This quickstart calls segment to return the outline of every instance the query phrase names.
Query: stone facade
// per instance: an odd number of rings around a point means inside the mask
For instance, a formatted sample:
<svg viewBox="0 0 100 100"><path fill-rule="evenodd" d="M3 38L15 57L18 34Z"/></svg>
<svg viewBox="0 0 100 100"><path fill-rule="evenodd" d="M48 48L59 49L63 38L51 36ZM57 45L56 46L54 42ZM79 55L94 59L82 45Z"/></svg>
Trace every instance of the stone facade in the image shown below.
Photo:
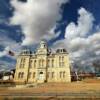
<svg viewBox="0 0 100 100"><path fill-rule="evenodd" d="M54 54L49 48L48 50L47 43L45 41L41 41L40 44L35 53L30 52L32 51L27 50L23 50L18 57L16 65L16 69L14 79L15 82L32 83L36 83L53 82L69 82L71 81L70 70L70 66L68 54L66 50L64 49L58 49Z"/></svg>

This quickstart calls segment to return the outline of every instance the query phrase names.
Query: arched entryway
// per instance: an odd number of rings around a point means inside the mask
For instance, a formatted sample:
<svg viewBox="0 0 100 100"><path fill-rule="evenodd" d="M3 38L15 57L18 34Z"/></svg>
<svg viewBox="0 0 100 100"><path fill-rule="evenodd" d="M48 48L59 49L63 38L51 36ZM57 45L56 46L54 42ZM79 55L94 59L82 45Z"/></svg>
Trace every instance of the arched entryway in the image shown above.
<svg viewBox="0 0 100 100"><path fill-rule="evenodd" d="M43 72L41 72L38 74L43 74Z"/></svg>
<svg viewBox="0 0 100 100"><path fill-rule="evenodd" d="M45 75L43 71L40 71L38 74L38 82L43 83L44 83L45 79Z"/></svg>

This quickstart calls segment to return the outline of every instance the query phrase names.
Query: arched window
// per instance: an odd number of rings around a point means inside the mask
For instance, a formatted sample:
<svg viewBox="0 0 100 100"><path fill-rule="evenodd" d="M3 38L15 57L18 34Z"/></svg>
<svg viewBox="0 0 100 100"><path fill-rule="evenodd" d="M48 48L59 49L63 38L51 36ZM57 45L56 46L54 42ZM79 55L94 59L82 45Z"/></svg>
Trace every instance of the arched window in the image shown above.
<svg viewBox="0 0 100 100"><path fill-rule="evenodd" d="M24 72L21 73L21 78L24 78Z"/></svg>
<svg viewBox="0 0 100 100"><path fill-rule="evenodd" d="M18 78L21 78L21 72L18 73Z"/></svg>

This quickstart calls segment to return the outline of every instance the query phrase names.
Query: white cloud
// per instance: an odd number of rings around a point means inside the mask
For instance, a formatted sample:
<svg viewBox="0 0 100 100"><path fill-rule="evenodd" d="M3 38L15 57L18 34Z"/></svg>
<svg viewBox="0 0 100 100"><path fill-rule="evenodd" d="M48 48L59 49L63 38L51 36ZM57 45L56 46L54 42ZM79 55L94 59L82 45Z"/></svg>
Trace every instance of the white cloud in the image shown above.
<svg viewBox="0 0 100 100"><path fill-rule="evenodd" d="M48 30L47 34L45 34L42 38L48 41L52 39L54 39L60 35L62 33L60 31L56 33L55 32L56 27L53 27L49 32Z"/></svg>
<svg viewBox="0 0 100 100"><path fill-rule="evenodd" d="M0 58L4 57L2 56L7 56L13 59L17 58L16 57L19 53L19 52L22 48L21 44L16 42L16 41L12 39L7 36L2 34L0 38L0 46L3 46L4 50L2 51L0 51ZM14 52L16 56L11 56L9 55L9 51L10 51ZM0 33L2 33L1 30Z"/></svg>
<svg viewBox="0 0 100 100"><path fill-rule="evenodd" d="M25 3L21 2L17 0L11 0L11 4L13 8L14 7L15 10L13 14L12 18L10 18L10 23L14 25L20 25L22 29L24 36L25 34L25 39L24 37L22 45L27 45L35 43L33 42L38 42L41 38L46 36L47 33L49 38L49 34L52 38L51 34L48 33L53 27L54 26L56 25L56 21L58 21L61 17L61 8L60 8L63 3L68 2L68 0L29 0Z"/></svg>
<svg viewBox="0 0 100 100"><path fill-rule="evenodd" d="M0 35L1 33L0 38L0 45L5 46L3 47L9 46L17 43L15 42L17 41L15 41L7 36L3 34L3 33L0 29Z"/></svg>
<svg viewBox="0 0 100 100"><path fill-rule="evenodd" d="M3 50L5 51L0 52L0 57L2 57L8 54L9 48L10 47L7 47Z"/></svg>
<svg viewBox="0 0 100 100"><path fill-rule="evenodd" d="M84 8L80 8L78 11L78 12L80 16L78 17L77 26L74 22L68 23L70 24L66 27L65 38L65 39L57 41L58 42L54 43L53 47L55 48L62 47L67 49L69 53L71 60L77 64L82 64L82 66L84 61L85 66L88 65L86 66L92 65L92 62L97 59L99 59L100 61L100 32L98 31L95 33L90 32L92 31L94 18L93 15Z"/></svg>
<svg viewBox="0 0 100 100"><path fill-rule="evenodd" d="M68 25L66 29L65 38L70 39L72 39L76 37L83 37L87 36L87 33L88 35L91 29L92 29L94 18L92 14L84 9L85 8L80 8L78 11L79 16L78 19L77 24L76 24L73 22L72 22Z"/></svg>

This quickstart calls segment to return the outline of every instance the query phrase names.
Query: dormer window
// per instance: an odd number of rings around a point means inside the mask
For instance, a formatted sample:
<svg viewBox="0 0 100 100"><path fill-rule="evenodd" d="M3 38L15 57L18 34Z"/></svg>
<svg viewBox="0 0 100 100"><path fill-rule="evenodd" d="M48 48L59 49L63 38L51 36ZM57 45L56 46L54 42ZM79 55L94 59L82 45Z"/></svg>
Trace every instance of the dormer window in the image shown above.
<svg viewBox="0 0 100 100"><path fill-rule="evenodd" d="M46 47L44 44L44 49Z"/></svg>

